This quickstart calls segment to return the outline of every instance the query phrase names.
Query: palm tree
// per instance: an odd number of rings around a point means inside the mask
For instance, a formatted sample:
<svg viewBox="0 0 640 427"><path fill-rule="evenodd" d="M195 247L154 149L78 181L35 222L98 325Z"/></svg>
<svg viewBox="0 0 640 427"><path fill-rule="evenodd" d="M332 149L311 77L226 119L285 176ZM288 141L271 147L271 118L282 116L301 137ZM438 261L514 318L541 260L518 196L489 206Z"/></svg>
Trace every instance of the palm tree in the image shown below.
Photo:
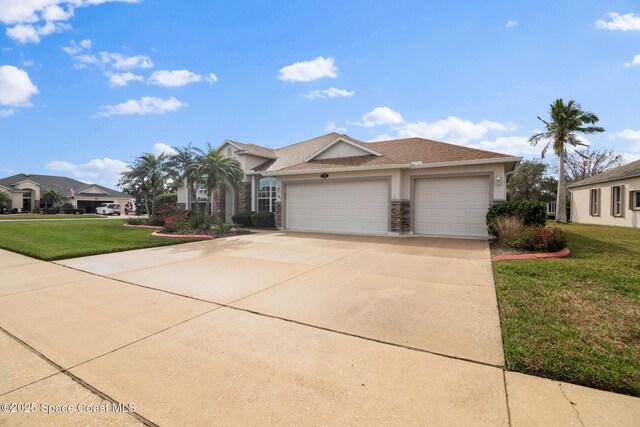
<svg viewBox="0 0 640 427"><path fill-rule="evenodd" d="M565 161L567 153L567 145L576 146L586 146L578 138L579 134L592 134L604 132L604 128L597 126L591 126L599 121L598 116L593 113L583 111L581 106L572 99L566 105L560 97L550 107L550 120L546 121L539 117L538 118L545 126L545 130L531 137L529 141L533 147L541 141L548 141L542 151L543 159L550 145L559 159L559 173L557 197L556 222L563 223L567 222L566 213L566 184Z"/></svg>
<svg viewBox="0 0 640 427"><path fill-rule="evenodd" d="M209 206L209 215L212 208L211 199L213 192L217 187L228 188L237 188L243 179L243 173L239 161L232 157L226 157L218 150L208 144L207 149L198 160L198 172L204 181L207 191L207 206Z"/></svg>
<svg viewBox="0 0 640 427"><path fill-rule="evenodd" d="M48 208L50 204L52 205L62 200L62 194L56 189L51 188L47 190L41 195L41 201L42 199L45 203L45 208Z"/></svg>
<svg viewBox="0 0 640 427"><path fill-rule="evenodd" d="M151 153L146 152L134 160L133 164L128 166L127 170L123 173L121 183L135 183L140 189L144 198L146 211L152 218L155 214L156 196L161 193L167 180L167 174L168 168L166 155L163 153L157 156ZM151 200L151 206L148 204Z"/></svg>
<svg viewBox="0 0 640 427"><path fill-rule="evenodd" d="M178 185L185 182L189 196L188 200L195 200L196 211L199 211L199 203L197 203L196 196L197 183L202 179L199 166L199 160L204 154L199 148L193 147L190 142L186 147L173 147L176 153L171 156L168 162L169 172L172 177L175 184Z"/></svg>

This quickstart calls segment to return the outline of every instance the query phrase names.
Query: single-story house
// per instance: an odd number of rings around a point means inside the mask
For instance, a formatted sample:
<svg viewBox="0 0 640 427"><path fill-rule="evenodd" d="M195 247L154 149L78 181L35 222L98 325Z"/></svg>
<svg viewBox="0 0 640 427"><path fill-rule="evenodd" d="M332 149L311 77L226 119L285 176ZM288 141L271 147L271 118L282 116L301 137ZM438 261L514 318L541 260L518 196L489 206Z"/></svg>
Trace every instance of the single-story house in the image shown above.
<svg viewBox="0 0 640 427"><path fill-rule="evenodd" d="M571 221L577 223L622 226L640 228L640 160L638 160L572 184L568 186L571 192Z"/></svg>
<svg viewBox="0 0 640 427"><path fill-rule="evenodd" d="M244 172L244 180L238 189L217 190L212 198L211 212L230 223L233 213L244 211L274 211L277 227L288 230L358 234L398 235L412 234L487 238L485 215L490 204L506 200L506 182L522 158L420 138L411 138L366 143L340 133L331 133L276 149L225 140L218 149L225 155L236 157ZM206 202L206 188L199 188L193 201L184 185L178 189L178 203L189 209Z"/></svg>
<svg viewBox="0 0 640 427"><path fill-rule="evenodd" d="M41 194L50 189L57 189L62 194L62 201L55 205L60 205L68 203L77 209L83 209L88 213L95 212L95 208L102 203L117 203L123 206L132 198L128 194L96 184L88 184L70 178L59 176L28 174L21 173L0 180L0 191L8 193L11 199L10 209L16 209L20 212L33 212L39 208L44 207L44 203L41 199Z"/></svg>

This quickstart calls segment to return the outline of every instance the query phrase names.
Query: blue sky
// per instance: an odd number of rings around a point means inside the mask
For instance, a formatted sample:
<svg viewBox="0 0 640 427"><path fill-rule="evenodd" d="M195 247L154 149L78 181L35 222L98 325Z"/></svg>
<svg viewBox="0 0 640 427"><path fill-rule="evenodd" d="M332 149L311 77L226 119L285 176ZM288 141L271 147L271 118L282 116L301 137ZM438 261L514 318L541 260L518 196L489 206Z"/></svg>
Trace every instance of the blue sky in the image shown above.
<svg viewBox="0 0 640 427"><path fill-rule="evenodd" d="M640 8L638 1L599 1L577 0L525 2L501 1L436 2L426 1L179 2L164 0L0 0L0 175L24 172L66 175L111 186L126 163L141 153L189 143L217 145L227 138L276 148L336 129L362 140L419 136L530 157L541 151L525 143L555 98L574 99L599 116L608 133L588 138L593 146L615 148L629 161L640 158Z"/></svg>

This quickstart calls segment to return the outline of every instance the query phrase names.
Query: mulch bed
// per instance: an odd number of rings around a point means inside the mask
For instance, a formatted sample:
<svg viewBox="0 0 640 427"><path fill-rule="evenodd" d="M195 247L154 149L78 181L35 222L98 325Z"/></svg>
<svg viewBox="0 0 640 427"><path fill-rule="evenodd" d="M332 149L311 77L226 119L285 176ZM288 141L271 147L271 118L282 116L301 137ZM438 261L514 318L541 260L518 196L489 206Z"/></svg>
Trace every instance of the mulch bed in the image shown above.
<svg viewBox="0 0 640 427"><path fill-rule="evenodd" d="M496 239L491 239L489 243L491 254L491 258L494 258L498 256L511 255L518 255L533 254L537 252L518 249L513 248L503 243Z"/></svg>

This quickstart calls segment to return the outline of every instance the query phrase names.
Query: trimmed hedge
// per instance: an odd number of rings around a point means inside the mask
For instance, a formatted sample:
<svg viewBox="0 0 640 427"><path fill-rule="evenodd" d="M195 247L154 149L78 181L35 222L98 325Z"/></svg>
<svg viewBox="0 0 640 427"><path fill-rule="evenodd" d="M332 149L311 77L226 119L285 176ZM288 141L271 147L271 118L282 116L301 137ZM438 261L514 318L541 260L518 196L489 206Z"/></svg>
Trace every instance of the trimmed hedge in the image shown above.
<svg viewBox="0 0 640 427"><path fill-rule="evenodd" d="M83 214L85 213L85 209L84 209L65 208L63 210L64 215L65 214Z"/></svg>
<svg viewBox="0 0 640 427"><path fill-rule="evenodd" d="M173 205L177 204L177 194L175 193L163 193L156 196L156 209L161 206L164 205Z"/></svg>
<svg viewBox="0 0 640 427"><path fill-rule="evenodd" d="M260 228L275 228L275 217L274 213L270 212L259 212L251 214L250 218L253 226Z"/></svg>
<svg viewBox="0 0 640 427"><path fill-rule="evenodd" d="M250 211L246 211L244 212L239 212L233 215L232 218L232 223L240 225L246 227L250 227L254 224L252 224L251 216L256 212Z"/></svg>
<svg viewBox="0 0 640 427"><path fill-rule="evenodd" d="M495 236L497 233L493 226L493 220L498 217L507 216L514 216L520 218L525 226L545 226L547 217L546 208L546 204L542 202L532 201L509 201L493 204L489 209L486 216L486 221L489 233Z"/></svg>

